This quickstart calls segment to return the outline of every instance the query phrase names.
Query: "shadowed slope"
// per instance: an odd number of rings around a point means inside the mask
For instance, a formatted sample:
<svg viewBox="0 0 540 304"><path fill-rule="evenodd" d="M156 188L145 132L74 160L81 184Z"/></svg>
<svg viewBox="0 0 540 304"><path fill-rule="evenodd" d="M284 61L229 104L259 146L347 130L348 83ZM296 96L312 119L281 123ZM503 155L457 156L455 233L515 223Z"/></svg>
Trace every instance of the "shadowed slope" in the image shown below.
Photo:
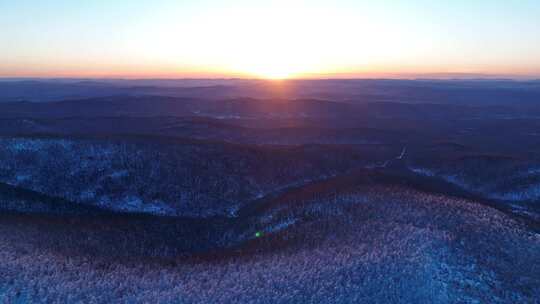
<svg viewBox="0 0 540 304"><path fill-rule="evenodd" d="M420 191L399 183L352 179L348 183L341 179L338 187L303 187L278 196L263 207L234 219L208 219L204 220L170 219L132 216L71 221L73 228L67 229L62 218L39 219L26 216L0 221L1 255L4 265L0 268L5 299L38 299L44 286L59 286L45 295L52 301L94 300L98 302L177 302L179 298L188 303L226 302L231 303L346 303L367 301L377 303L533 302L539 294L540 272L537 261L540 250L540 236L519 222L499 211L474 201ZM45 235L46 240L36 241Z"/></svg>

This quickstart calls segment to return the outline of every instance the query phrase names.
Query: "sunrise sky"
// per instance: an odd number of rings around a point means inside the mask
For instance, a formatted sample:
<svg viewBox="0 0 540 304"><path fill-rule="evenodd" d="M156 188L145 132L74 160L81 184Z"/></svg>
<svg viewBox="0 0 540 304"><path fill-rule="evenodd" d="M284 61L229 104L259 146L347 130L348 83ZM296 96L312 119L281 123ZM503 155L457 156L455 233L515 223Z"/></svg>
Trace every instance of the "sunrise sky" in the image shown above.
<svg viewBox="0 0 540 304"><path fill-rule="evenodd" d="M361 77L442 73L464 73L538 78L540 74L540 0L456 0L452 1L418 0L401 1L395 0L272 1L142 0L92 1L0 0L0 77L125 77L150 78L163 77L194 78L237 77L258 78Z"/></svg>

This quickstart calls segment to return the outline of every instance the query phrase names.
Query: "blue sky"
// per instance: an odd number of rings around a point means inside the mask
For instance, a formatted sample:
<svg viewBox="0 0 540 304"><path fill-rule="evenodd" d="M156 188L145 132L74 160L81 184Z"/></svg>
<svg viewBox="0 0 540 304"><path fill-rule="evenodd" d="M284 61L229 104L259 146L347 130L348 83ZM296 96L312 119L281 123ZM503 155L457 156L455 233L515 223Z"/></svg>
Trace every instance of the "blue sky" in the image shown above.
<svg viewBox="0 0 540 304"><path fill-rule="evenodd" d="M398 1L188 1L125 1L12 1L0 0L0 76L72 76L171 77L216 76L295 77L323 75L356 75L428 73L468 73L539 76L540 72L540 1L527 0L519 1L428 1L424 0Z"/></svg>

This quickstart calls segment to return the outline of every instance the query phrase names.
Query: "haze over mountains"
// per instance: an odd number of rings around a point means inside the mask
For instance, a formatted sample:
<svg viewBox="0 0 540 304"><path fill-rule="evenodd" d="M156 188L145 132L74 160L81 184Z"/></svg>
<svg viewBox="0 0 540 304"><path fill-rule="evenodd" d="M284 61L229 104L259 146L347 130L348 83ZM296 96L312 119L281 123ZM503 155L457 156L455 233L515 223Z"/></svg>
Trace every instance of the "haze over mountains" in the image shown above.
<svg viewBox="0 0 540 304"><path fill-rule="evenodd" d="M0 80L0 259L0 300L9 302L235 303L535 303L540 296L540 82L504 80L300 80L281 81L226 80L75 80Z"/></svg>
<svg viewBox="0 0 540 304"><path fill-rule="evenodd" d="M416 80L371 79L329 80L297 80L277 81L236 79L226 80L197 80L146 80L72 79L18 79L0 79L0 102L21 101L37 102L125 95L132 96L142 96L155 95L171 97L183 97L209 99L221 99L247 97L262 99L279 97L289 99L317 98L357 103L385 101L416 103L452 103L469 104L473 103L502 104L510 102L525 103L534 101L540 89L540 82L536 80L519 81L504 79L488 80L484 79L472 80L438 80L434 79Z"/></svg>

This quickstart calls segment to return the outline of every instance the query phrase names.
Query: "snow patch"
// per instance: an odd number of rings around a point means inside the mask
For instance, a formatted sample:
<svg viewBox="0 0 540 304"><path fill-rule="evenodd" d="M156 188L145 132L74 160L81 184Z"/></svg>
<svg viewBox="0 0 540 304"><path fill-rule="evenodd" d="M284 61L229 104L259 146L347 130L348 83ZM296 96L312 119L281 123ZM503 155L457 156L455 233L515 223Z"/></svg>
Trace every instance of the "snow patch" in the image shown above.
<svg viewBox="0 0 540 304"><path fill-rule="evenodd" d="M266 233L274 233L283 230L297 222L297 219L295 218L291 218L268 227L263 230Z"/></svg>

